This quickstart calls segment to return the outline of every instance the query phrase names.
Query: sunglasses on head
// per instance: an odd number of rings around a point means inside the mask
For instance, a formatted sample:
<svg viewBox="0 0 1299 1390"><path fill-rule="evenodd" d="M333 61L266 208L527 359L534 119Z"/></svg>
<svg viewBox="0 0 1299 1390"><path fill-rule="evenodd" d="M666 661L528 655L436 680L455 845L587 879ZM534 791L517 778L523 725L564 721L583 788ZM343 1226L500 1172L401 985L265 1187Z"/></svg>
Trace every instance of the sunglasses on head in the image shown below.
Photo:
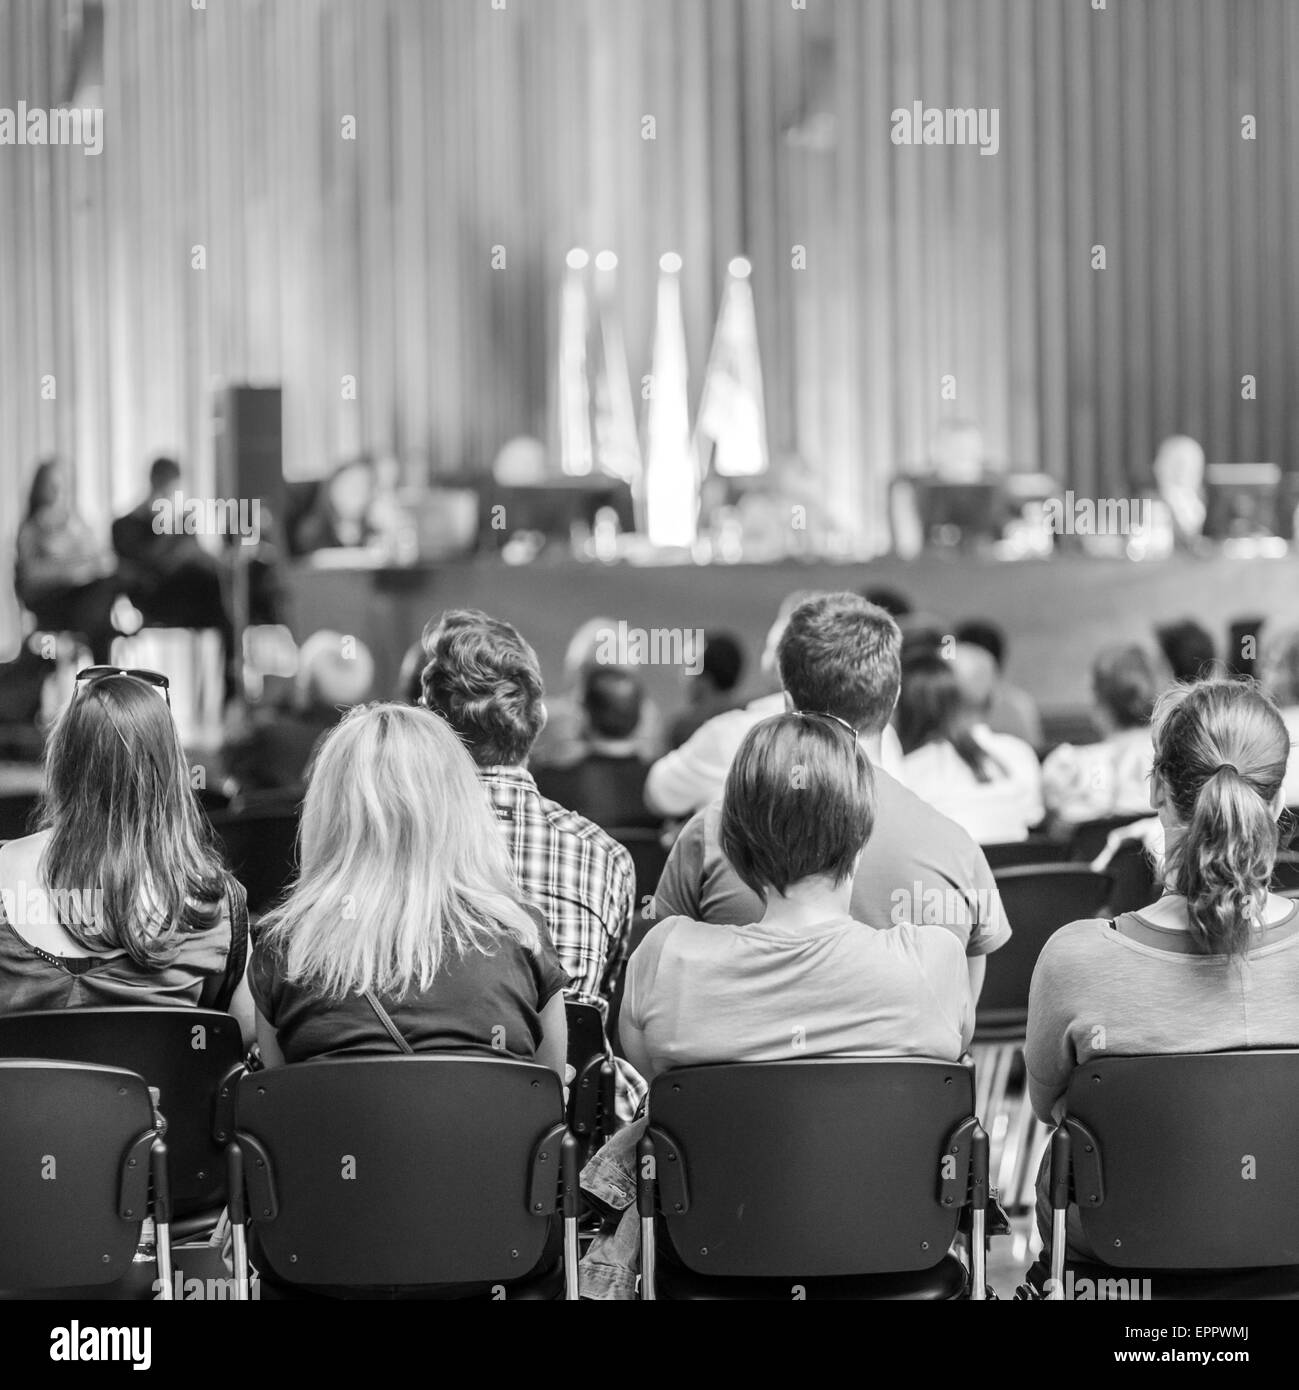
<svg viewBox="0 0 1299 1390"><path fill-rule="evenodd" d="M169 680L167 676L157 671L145 669L128 669L102 665L85 668L77 673L76 681L79 686L83 681L93 683L104 678L114 676L128 676L142 681L162 691L170 710Z"/></svg>
<svg viewBox="0 0 1299 1390"><path fill-rule="evenodd" d="M850 723L839 716L827 711L795 711L804 718L818 718L830 720L837 724L848 732L855 744L858 738L858 732Z"/></svg>

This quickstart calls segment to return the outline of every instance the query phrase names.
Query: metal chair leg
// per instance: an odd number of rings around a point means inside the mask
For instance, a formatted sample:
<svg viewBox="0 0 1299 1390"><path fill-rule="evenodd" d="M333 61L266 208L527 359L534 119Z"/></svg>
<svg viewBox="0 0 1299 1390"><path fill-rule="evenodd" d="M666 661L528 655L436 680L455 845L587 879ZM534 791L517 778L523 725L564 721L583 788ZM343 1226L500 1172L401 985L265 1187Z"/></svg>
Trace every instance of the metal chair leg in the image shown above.
<svg viewBox="0 0 1299 1390"><path fill-rule="evenodd" d="M656 1233L654 1220L656 1191L656 1160L654 1143L647 1132L637 1144L637 1209L640 1220L641 1254L640 1293L641 1301L653 1301L657 1300L656 1283Z"/></svg>

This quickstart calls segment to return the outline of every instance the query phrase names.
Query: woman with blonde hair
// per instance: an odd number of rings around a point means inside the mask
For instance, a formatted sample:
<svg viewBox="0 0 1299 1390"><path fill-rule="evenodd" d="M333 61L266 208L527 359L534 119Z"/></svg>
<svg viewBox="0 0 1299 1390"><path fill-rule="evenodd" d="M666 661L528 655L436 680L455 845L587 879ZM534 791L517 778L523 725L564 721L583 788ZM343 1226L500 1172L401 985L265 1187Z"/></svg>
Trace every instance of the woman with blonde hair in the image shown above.
<svg viewBox="0 0 1299 1390"><path fill-rule="evenodd" d="M562 990L566 980L539 910L525 901L516 884L503 836L468 755L448 723L425 710L394 703L354 708L325 738L316 755L303 805L300 841L301 871L286 901L268 916L249 969L263 1060L269 1066L327 1056L449 1052L511 1057L547 1065L563 1079L567 1038Z"/></svg>

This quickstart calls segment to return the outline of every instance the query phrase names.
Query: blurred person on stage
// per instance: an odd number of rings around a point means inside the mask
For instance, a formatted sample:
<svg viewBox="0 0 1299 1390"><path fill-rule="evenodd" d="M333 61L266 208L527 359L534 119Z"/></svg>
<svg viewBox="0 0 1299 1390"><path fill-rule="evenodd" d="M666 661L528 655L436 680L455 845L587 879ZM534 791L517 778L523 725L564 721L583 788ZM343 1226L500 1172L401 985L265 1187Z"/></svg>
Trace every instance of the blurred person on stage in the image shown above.
<svg viewBox="0 0 1299 1390"><path fill-rule="evenodd" d="M19 600L32 613L40 629L55 632L71 632L85 638L96 664L108 664L115 631L111 612L122 587L112 555L96 541L72 505L67 470L61 462L51 459L40 462L32 480L25 517L19 525L16 541L15 591Z"/></svg>

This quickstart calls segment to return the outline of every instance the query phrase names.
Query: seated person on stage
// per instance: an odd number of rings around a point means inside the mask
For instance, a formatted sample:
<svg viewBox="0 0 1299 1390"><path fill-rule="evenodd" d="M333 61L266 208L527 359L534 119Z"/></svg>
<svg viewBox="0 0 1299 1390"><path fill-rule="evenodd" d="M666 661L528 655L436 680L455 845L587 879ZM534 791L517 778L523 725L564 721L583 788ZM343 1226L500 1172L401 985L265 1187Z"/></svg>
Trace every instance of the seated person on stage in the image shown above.
<svg viewBox="0 0 1299 1390"><path fill-rule="evenodd" d="M82 679L48 741L40 831L0 846L0 1012L80 1007L199 1006L230 1011L251 1042L254 1017L244 978L247 920L243 889L225 870L190 786L189 769L162 690L137 677L109 673Z"/></svg>
<svg viewBox="0 0 1299 1390"><path fill-rule="evenodd" d="M587 723L583 703L583 684L587 673L601 664L611 664L600 655L618 629L617 621L605 618L594 618L582 624L570 641L564 660L565 690L547 701L547 719L530 757L533 766L565 766L579 761L588 750L585 731ZM639 756L652 763L663 751L665 740L663 716L653 700L646 696L642 702L641 718L632 736Z"/></svg>
<svg viewBox="0 0 1299 1390"><path fill-rule="evenodd" d="M1092 671L1095 708L1104 733L1099 743L1060 746L1050 753L1043 764L1043 797L1053 824L1065 827L1096 819L1131 814L1134 819L1145 814L1149 806L1149 776L1153 760L1149 722L1158 688L1157 674L1147 653L1138 645L1107 648L1096 657Z"/></svg>
<svg viewBox="0 0 1299 1390"><path fill-rule="evenodd" d="M586 717L585 743L588 751L579 762L563 767L537 769L536 780L541 795L573 810L607 830L622 827L656 827L660 821L644 808L644 784L649 765L638 756L633 737L641 718L643 695L637 676L623 667L597 667L586 674L583 692L583 706Z"/></svg>
<svg viewBox="0 0 1299 1390"><path fill-rule="evenodd" d="M308 554L318 550L363 548L372 544L379 536L370 518L376 496L377 482L373 461L366 455L340 464L320 485L310 508L292 527L291 548L294 554Z"/></svg>
<svg viewBox="0 0 1299 1390"><path fill-rule="evenodd" d="M1010 938L993 875L980 848L964 830L909 790L879 764L882 737L899 696L901 635L893 618L852 593L812 595L794 608L779 640L777 662L787 708L836 717L852 731L874 768L875 819L852 885L851 912L855 920L883 930L907 921L944 926L956 936L967 954L971 993L976 1000L982 986L987 956ZM753 922L761 915L762 902L729 862L721 842L721 804L716 802L690 819L673 846L652 903L655 920L678 915L697 921L731 925Z"/></svg>
<svg viewBox="0 0 1299 1390"><path fill-rule="evenodd" d="M702 725L713 717L738 706L734 694L743 672L744 652L738 639L727 632L707 632L704 636L704 647L701 668L697 674L686 673L689 705L670 722L668 740L670 749L678 748Z"/></svg>
<svg viewBox="0 0 1299 1390"><path fill-rule="evenodd" d="M996 664L985 649L969 644L957 644L950 659L923 654L904 664L897 723L905 755L901 780L917 795L959 824L981 844L1020 842L1042 818L1041 768L1031 745L1011 735L992 733L986 720L996 682Z"/></svg>
<svg viewBox="0 0 1299 1390"><path fill-rule="evenodd" d="M112 556L94 541L88 529L72 507L66 468L55 460L45 460L38 465L30 489L26 515L18 530L16 544L15 588L19 601L32 612L40 629L53 632L69 631L85 638L96 663L108 663L115 632L111 619L112 607L121 590Z"/></svg>
<svg viewBox="0 0 1299 1390"><path fill-rule="evenodd" d="M996 668L996 679L986 718L987 727L994 733L1011 735L1025 742L1037 751L1044 743L1042 723L1036 702L1027 692L1005 679L1004 670L1006 643L1005 633L998 625L987 620L977 619L960 623L955 634L958 642L982 648L992 657Z"/></svg>
<svg viewBox="0 0 1299 1390"><path fill-rule="evenodd" d="M763 719L787 708L783 692L778 688L744 705L712 718L698 728L685 743L659 759L650 770L646 785L646 803L649 809L664 817L685 817L719 800L732 759L746 733ZM785 598L767 635L760 663L765 686L778 686L777 648L791 613L811 595L808 591L796 591ZM892 729L885 729L878 763L896 775L901 765L901 751Z"/></svg>
<svg viewBox="0 0 1299 1390"><path fill-rule="evenodd" d="M1175 435L1164 439L1159 446L1152 468L1157 495L1167 508L1171 521L1175 543L1179 549L1200 549L1203 544L1207 510L1204 494L1205 454L1200 444L1189 436Z"/></svg>
<svg viewBox="0 0 1299 1390"><path fill-rule="evenodd" d="M247 734L226 751L227 771L241 791L299 788L304 783L311 756L324 734L337 725L347 709L367 699L373 683L374 663L368 647L357 638L322 629L309 637L300 648L291 708L272 711L254 720Z"/></svg>
<svg viewBox="0 0 1299 1390"><path fill-rule="evenodd" d="M303 807L300 874L286 901L266 918L249 970L263 1060L269 1067L327 1057L400 1055L389 1021L416 1054L456 1053L537 1062L564 1078L567 1032L562 989L565 977L538 911L524 901L470 758L447 723L409 706L388 704L356 708L326 738L312 771ZM553 1241L542 1262L556 1258Z"/></svg>
<svg viewBox="0 0 1299 1390"><path fill-rule="evenodd" d="M730 769L720 812L719 836L724 854L750 895L755 910L739 924L721 925L674 914L655 924L629 962L619 1030L628 1057L648 1079L679 1066L817 1057L917 1056L955 1061L970 1043L974 1017L962 951L953 936L935 926L904 924L878 932L853 918L854 879L873 828L881 823L870 760L851 730L830 714L782 713L761 722L745 736ZM616 1230L597 1237L582 1265L584 1297L631 1299L639 1263L639 1231L635 1203L635 1146L648 1122L643 1119L619 1132L584 1168L582 1187L607 1216L618 1216ZM804 784L791 787L790 768L806 770Z"/></svg>
<svg viewBox="0 0 1299 1390"><path fill-rule="evenodd" d="M1212 678L1220 673L1213 636L1202 626L1190 618L1180 622L1156 627L1156 636L1160 651L1175 682L1191 682Z"/></svg>
<svg viewBox="0 0 1299 1390"><path fill-rule="evenodd" d="M1299 628L1288 628L1271 635L1265 627L1260 662L1262 684L1265 691L1277 706L1291 736L1291 748L1283 791L1286 807L1299 807Z"/></svg>
<svg viewBox="0 0 1299 1390"><path fill-rule="evenodd" d="M590 820L542 796L528 768L529 754L546 717L540 668L535 652L512 626L475 610L453 610L428 623L423 644L430 657L423 673L423 718L439 717L459 736L478 768L479 779L497 817L523 894L543 912L557 955L568 976L567 999L596 1006L607 1019L608 1001L618 981L626 953L634 908L634 869L630 854ZM629 1119L643 1093L643 1085L630 1069L619 1064L618 1108Z"/></svg>
<svg viewBox="0 0 1299 1390"><path fill-rule="evenodd" d="M1276 707L1251 685L1217 680L1167 690L1155 709L1154 764L1150 802L1165 830L1164 895L1149 907L1110 920L1079 920L1060 929L1045 943L1031 985L1025 1056L1029 1093L1038 1118L1052 1124L1075 1069L1095 1056L1151 1055L1299 1047L1299 904L1269 893L1290 737ZM1068 1257L1094 1260L1072 1208L1068 1228ZM1046 1159L1038 1185L1038 1222L1044 1238L1050 1227Z"/></svg>
<svg viewBox="0 0 1299 1390"><path fill-rule="evenodd" d="M221 638L227 699L235 693L237 687L233 621L222 586L219 561L201 546L195 534L184 534L177 516L175 529L154 529L162 513L154 504L170 500L180 487L181 469L174 460L160 456L150 466L148 496L130 513L114 521L112 528L113 545L119 559L119 572L130 600L141 613L146 624L167 627L217 630Z"/></svg>

